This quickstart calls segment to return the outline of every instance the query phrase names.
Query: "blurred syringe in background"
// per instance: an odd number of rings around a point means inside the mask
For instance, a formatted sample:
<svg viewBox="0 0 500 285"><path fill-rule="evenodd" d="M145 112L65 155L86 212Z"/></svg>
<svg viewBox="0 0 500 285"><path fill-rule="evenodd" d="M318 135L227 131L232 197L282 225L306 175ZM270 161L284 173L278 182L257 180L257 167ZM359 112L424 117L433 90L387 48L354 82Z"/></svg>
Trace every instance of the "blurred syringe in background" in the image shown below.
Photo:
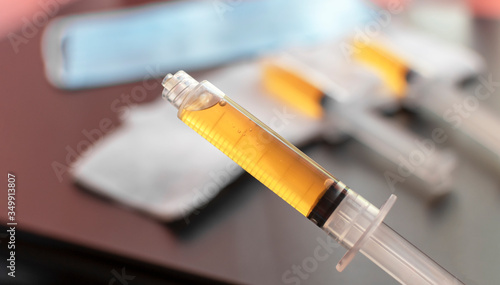
<svg viewBox="0 0 500 285"><path fill-rule="evenodd" d="M311 48L298 48L267 59L263 64L263 79L265 87L269 92L295 108L313 117L323 117L326 122L325 136L338 139L347 136L352 137L397 166L408 168L419 183L420 194L430 199L437 198L449 193L452 184L451 173L456 165L456 159L452 152L439 150L433 145L426 153L425 159L421 159L418 165L410 167L414 152L419 151L428 139L421 138L397 125L388 118L384 117L382 111L394 108L398 103L397 99L391 95L381 79L369 69L354 62L348 62L343 58L338 49L339 43L335 42Z"/></svg>
<svg viewBox="0 0 500 285"><path fill-rule="evenodd" d="M359 41L353 42L354 50L352 57L358 61L372 67L392 90L394 95L398 98L405 107L438 119L464 134L471 140L494 156L497 165L500 165L500 117L489 109L484 106L488 99L500 85L490 76L481 75L485 70L485 64L481 57L471 50L454 45L444 43L424 35L400 28L387 29L381 36L365 42ZM469 90L463 86L472 86L474 90Z"/></svg>

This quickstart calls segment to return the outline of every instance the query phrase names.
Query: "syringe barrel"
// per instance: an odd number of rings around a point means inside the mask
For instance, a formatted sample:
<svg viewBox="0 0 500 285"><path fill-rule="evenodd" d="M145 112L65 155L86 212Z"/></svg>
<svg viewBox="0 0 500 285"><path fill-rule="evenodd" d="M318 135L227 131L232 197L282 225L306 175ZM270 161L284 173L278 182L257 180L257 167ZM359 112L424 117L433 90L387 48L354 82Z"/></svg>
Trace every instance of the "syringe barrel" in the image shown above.
<svg viewBox="0 0 500 285"><path fill-rule="evenodd" d="M209 82L205 81L199 83L184 72L180 71L173 75L168 75L163 82L164 87L163 96L178 109L178 116L181 120L207 140L303 215L312 219L322 225L331 212L342 197L342 191L347 191L347 187L290 143L232 100ZM318 203L324 197L326 202Z"/></svg>
<svg viewBox="0 0 500 285"><path fill-rule="evenodd" d="M410 285L433 284L445 285L464 284L461 282L414 246L385 224L381 223L367 239L366 243L361 247L360 252L401 283ZM323 230L339 242L345 248L350 249L354 246L372 223L379 213L379 209L351 190L323 226Z"/></svg>

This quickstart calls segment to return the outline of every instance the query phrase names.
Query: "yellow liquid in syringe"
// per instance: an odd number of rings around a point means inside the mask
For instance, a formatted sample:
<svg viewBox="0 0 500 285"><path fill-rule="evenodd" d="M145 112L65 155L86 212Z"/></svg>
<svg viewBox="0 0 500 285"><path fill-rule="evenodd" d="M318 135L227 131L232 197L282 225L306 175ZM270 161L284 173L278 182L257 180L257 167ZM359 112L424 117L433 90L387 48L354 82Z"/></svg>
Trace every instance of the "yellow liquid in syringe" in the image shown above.
<svg viewBox="0 0 500 285"><path fill-rule="evenodd" d="M291 145L282 141L279 136L271 134L261 122L256 119L229 98L225 97L220 102L206 109L192 111L185 109L180 113L179 118L238 164L249 173L274 192L306 217L311 211L328 187L333 183L335 178L331 176L318 165Z"/></svg>

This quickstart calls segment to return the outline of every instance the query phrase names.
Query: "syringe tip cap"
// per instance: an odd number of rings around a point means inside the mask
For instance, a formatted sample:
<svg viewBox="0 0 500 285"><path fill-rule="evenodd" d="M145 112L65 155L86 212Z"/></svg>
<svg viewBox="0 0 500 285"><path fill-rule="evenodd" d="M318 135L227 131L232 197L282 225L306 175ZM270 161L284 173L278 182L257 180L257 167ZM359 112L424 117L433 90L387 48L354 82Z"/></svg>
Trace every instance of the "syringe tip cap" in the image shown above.
<svg viewBox="0 0 500 285"><path fill-rule="evenodd" d="M191 86L195 86L198 82L185 72L181 70L173 75L169 73L165 77L162 82L162 86L165 88L162 93L162 97L167 100L174 104L178 108L180 103L176 102L176 101L180 96L187 88Z"/></svg>
<svg viewBox="0 0 500 285"><path fill-rule="evenodd" d="M170 89L172 88L168 88L169 86L168 81L174 76L170 73L166 75L162 82L162 86L165 88Z"/></svg>

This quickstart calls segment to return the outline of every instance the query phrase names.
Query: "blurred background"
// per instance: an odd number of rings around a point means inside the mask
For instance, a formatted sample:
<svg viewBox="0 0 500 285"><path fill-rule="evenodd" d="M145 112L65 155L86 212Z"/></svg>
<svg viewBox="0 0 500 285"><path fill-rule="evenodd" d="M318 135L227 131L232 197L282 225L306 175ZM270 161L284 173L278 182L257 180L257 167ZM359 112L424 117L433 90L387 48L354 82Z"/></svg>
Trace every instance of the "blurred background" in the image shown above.
<svg viewBox="0 0 500 285"><path fill-rule="evenodd" d="M500 2L484 0L328 1L281 0L142 1L138 0L81 1L75 0L29 0L14 2L0 1L0 51L2 99L0 106L0 169L4 178L0 203L0 282L8 284L399 284L361 254L341 274L333 268L346 252L342 247L327 245L326 234L183 124L176 116L176 110L161 98L161 81L166 74L184 70L200 81L207 79L294 144L378 208L394 193L399 199L385 220L387 224L466 284L495 284L499 281L500 147ZM9 197L8 173L15 176L15 200ZM14 239L15 268L8 268ZM15 220L15 235L8 231ZM327 255L317 258L318 249ZM15 279L7 274L15 270Z"/></svg>

